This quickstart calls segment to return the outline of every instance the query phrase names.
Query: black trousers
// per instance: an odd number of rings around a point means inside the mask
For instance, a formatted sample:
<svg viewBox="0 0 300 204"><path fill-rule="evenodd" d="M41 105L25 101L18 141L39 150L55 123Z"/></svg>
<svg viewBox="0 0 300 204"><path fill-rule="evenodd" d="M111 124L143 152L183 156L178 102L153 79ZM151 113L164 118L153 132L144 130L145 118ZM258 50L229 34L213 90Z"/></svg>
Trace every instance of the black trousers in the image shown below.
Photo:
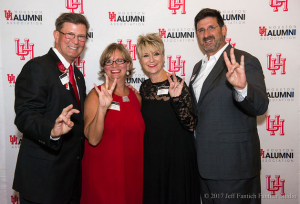
<svg viewBox="0 0 300 204"><path fill-rule="evenodd" d="M76 179L74 184L73 193L72 191L72 196L69 202L65 204L80 204L81 192L81 165L78 165L78 171L77 169ZM20 199L20 204L42 204L40 203L36 203L28 200L24 198L23 194L20 191L19 195Z"/></svg>
<svg viewBox="0 0 300 204"><path fill-rule="evenodd" d="M200 180L201 196L202 204L261 204L261 190L260 173L258 175L252 178L247 179L229 180L217 180L205 179L200 176Z"/></svg>

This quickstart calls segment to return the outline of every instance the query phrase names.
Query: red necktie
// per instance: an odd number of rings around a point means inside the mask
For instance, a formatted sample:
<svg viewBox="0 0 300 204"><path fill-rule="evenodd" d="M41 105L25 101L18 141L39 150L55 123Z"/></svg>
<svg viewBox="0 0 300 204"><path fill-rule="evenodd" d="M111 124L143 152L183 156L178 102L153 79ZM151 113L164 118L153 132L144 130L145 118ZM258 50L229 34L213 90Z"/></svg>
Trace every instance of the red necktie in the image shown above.
<svg viewBox="0 0 300 204"><path fill-rule="evenodd" d="M74 77L73 68L71 64L69 67L69 80L72 86L73 86L73 91L74 89L75 95L79 106L80 108L80 102L78 94L78 92L75 80L74 81Z"/></svg>

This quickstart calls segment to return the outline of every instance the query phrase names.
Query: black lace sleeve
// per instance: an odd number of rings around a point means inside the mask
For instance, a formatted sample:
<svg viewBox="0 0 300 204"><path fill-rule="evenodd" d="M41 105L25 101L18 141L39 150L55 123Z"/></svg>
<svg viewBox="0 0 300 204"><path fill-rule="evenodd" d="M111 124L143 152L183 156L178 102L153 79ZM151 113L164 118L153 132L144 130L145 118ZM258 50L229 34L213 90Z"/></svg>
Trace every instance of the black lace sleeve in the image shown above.
<svg viewBox="0 0 300 204"><path fill-rule="evenodd" d="M172 103L174 109L184 128L189 131L194 131L196 127L197 123L197 116L194 110L191 97L187 86L184 82L184 88L183 86L182 92L180 96L171 98L171 105ZM181 79L177 77L179 82L181 81Z"/></svg>

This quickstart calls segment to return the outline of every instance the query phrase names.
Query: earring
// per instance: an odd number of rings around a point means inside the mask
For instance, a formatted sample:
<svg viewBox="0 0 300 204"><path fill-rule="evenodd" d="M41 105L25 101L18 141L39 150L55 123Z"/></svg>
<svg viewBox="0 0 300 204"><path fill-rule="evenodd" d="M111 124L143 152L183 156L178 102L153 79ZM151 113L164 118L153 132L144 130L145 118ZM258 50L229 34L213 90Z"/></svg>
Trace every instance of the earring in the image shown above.
<svg viewBox="0 0 300 204"><path fill-rule="evenodd" d="M129 70L128 71L127 69L126 74L128 77L130 73L129 74Z"/></svg>

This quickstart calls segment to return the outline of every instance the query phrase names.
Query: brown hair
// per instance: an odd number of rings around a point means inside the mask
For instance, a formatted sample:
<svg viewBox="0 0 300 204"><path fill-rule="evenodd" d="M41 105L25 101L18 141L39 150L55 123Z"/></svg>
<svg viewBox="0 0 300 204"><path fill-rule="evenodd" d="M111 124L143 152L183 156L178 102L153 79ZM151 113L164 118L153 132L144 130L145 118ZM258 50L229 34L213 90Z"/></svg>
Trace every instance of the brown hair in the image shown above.
<svg viewBox="0 0 300 204"><path fill-rule="evenodd" d="M203 9L195 16L194 21L195 30L197 30L197 23L201 20L207 17L212 17L217 19L217 21L218 25L222 28L224 24L223 18L222 17L219 11L214 9L206 8Z"/></svg>
<svg viewBox="0 0 300 204"><path fill-rule="evenodd" d="M83 15L75 13L62 13L56 20L55 22L56 30L59 31L62 29L64 23L67 22L75 24L81 24L85 25L87 34L90 26L89 23L85 17Z"/></svg>
<svg viewBox="0 0 300 204"><path fill-rule="evenodd" d="M126 60L126 62L130 63L129 68L129 74L128 78L129 77L133 74L134 67L133 69L133 62L130 54L126 48L125 48L123 44L117 43L112 43L108 45L102 53L100 59L100 70L99 75L102 76L105 74L105 70L104 69L105 63L112 55L117 49L121 54L124 60Z"/></svg>

